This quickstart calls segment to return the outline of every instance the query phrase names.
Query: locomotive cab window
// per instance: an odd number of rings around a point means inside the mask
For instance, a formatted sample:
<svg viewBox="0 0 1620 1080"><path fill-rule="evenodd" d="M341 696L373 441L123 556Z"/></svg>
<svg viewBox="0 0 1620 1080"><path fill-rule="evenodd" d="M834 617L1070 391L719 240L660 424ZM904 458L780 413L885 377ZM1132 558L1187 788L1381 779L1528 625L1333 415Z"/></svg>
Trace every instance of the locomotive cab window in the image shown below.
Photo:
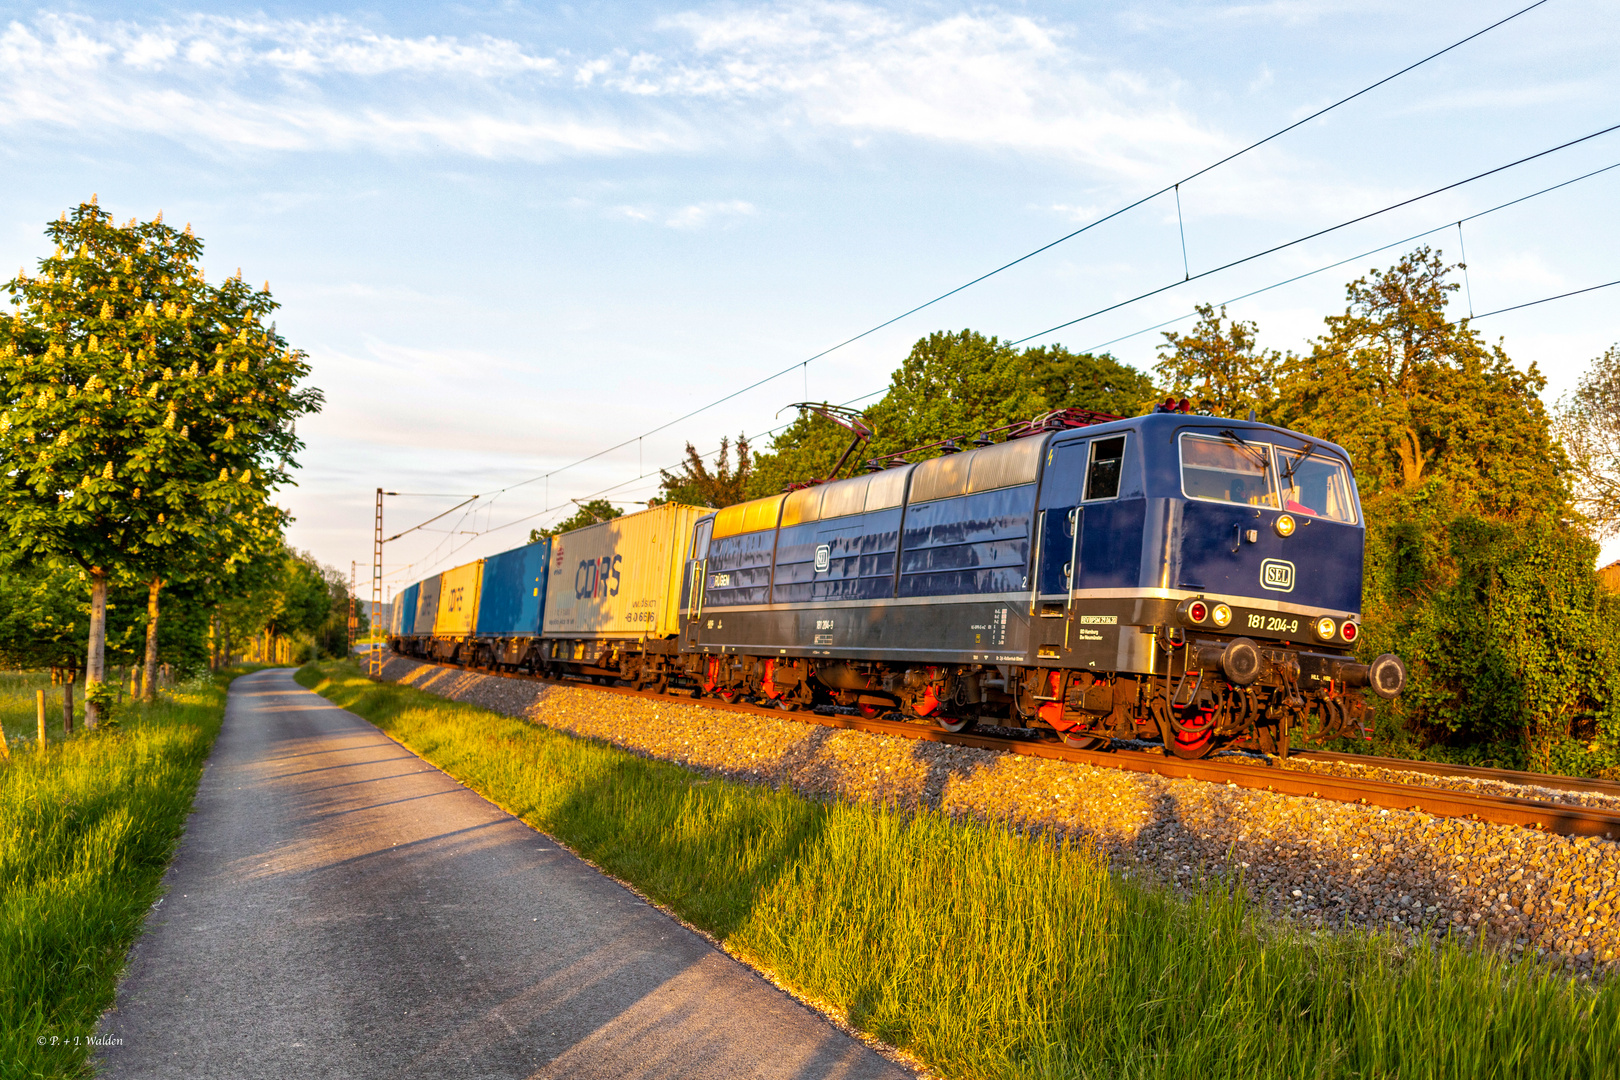
<svg viewBox="0 0 1620 1080"><path fill-rule="evenodd" d="M1271 465L1269 445L1248 440L1240 441L1231 437L1214 437L1184 433L1180 438L1182 490L1187 497L1278 509L1278 498Z"/></svg>
<svg viewBox="0 0 1620 1080"><path fill-rule="evenodd" d="M1354 523L1356 519L1355 501L1347 469L1342 462L1322 456L1302 455L1279 445L1277 452L1281 470L1281 483L1284 509L1292 513L1320 517L1337 522Z"/></svg>
<svg viewBox="0 0 1620 1080"><path fill-rule="evenodd" d="M1126 441L1124 435L1113 438L1093 440L1084 496L1085 500L1112 499L1118 497Z"/></svg>
<svg viewBox="0 0 1620 1080"><path fill-rule="evenodd" d="M699 524L694 531L691 558L695 560L701 560L707 557L713 522L709 520Z"/></svg>

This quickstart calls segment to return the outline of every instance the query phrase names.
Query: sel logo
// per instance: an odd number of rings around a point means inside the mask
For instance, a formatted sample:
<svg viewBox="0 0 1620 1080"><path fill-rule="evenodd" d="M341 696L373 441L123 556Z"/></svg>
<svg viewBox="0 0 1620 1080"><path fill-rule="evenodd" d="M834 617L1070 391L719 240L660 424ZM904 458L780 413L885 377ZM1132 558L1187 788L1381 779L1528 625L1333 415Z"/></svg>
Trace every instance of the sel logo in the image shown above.
<svg viewBox="0 0 1620 1080"><path fill-rule="evenodd" d="M1260 584L1266 589L1274 591L1289 592L1293 590L1295 579L1295 567L1292 562L1276 559L1266 559L1261 563Z"/></svg>
<svg viewBox="0 0 1620 1080"><path fill-rule="evenodd" d="M815 572L826 572L830 566L830 545L822 544L817 547L815 553Z"/></svg>

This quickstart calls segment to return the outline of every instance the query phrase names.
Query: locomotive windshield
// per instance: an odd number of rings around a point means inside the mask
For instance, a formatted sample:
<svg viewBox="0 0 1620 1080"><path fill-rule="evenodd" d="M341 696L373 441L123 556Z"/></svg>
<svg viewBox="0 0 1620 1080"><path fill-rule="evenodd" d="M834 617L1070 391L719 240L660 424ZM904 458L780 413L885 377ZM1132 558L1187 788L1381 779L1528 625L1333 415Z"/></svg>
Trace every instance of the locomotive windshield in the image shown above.
<svg viewBox="0 0 1620 1080"><path fill-rule="evenodd" d="M1267 445L1229 437L1210 437L1185 433L1181 438L1182 488L1187 497L1274 508L1279 506L1269 457L1271 448Z"/></svg>
<svg viewBox="0 0 1620 1080"><path fill-rule="evenodd" d="M1292 456L1287 448L1279 447L1277 453L1283 464L1283 497L1285 510L1352 524L1357 519L1347 469L1342 462L1319 456Z"/></svg>

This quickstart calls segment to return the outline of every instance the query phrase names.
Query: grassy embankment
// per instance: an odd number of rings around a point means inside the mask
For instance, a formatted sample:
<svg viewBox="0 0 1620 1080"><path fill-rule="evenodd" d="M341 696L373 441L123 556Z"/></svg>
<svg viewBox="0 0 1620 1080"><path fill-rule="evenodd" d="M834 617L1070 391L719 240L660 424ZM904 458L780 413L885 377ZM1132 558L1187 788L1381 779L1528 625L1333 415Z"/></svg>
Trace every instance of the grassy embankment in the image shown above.
<svg viewBox="0 0 1620 1080"><path fill-rule="evenodd" d="M1274 927L1256 933L1257 917L1217 886L1193 901L1118 879L1088 850L931 814L904 815L861 804L826 803L716 779L402 687L369 683L349 663L303 668L299 681L368 718L419 754L672 909L807 996L830 1004L858 1027L903 1047L950 1077L1596 1077L1620 1071L1620 985L1595 991L1528 964L1517 968L1465 946L1402 951L1386 940L1355 933L1303 938Z"/></svg>
<svg viewBox="0 0 1620 1080"><path fill-rule="evenodd" d="M111 1003L126 952L139 931L182 830L207 755L221 724L227 678L175 688L154 706L125 703L115 715L115 726L84 733L81 701L72 737L62 738L60 692L41 674L0 676L0 715L11 750L10 765L0 765L0 1078L86 1075L91 1048L86 1044L100 1013ZM37 752L35 690L47 688L49 734L45 753Z"/></svg>

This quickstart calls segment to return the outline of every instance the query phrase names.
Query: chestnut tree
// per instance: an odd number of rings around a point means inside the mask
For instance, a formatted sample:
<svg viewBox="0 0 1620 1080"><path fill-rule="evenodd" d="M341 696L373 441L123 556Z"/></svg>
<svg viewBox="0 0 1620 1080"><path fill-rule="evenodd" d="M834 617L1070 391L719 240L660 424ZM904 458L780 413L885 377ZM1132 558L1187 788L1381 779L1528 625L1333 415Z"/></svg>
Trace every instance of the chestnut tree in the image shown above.
<svg viewBox="0 0 1620 1080"><path fill-rule="evenodd" d="M159 593L165 580L205 574L219 581L284 527L288 515L271 501L272 492L291 481L297 416L320 409L320 391L296 386L310 371L304 354L288 345L265 320L277 307L268 290L247 286L240 272L217 285L209 284L199 263L203 245L188 226L181 232L155 219L118 224L91 198L46 227L55 251L6 284L14 310L0 310L0 544L13 561L83 569L91 591L86 693L93 723L101 704L108 584L117 579L144 582L148 591L147 687L153 682Z"/></svg>

